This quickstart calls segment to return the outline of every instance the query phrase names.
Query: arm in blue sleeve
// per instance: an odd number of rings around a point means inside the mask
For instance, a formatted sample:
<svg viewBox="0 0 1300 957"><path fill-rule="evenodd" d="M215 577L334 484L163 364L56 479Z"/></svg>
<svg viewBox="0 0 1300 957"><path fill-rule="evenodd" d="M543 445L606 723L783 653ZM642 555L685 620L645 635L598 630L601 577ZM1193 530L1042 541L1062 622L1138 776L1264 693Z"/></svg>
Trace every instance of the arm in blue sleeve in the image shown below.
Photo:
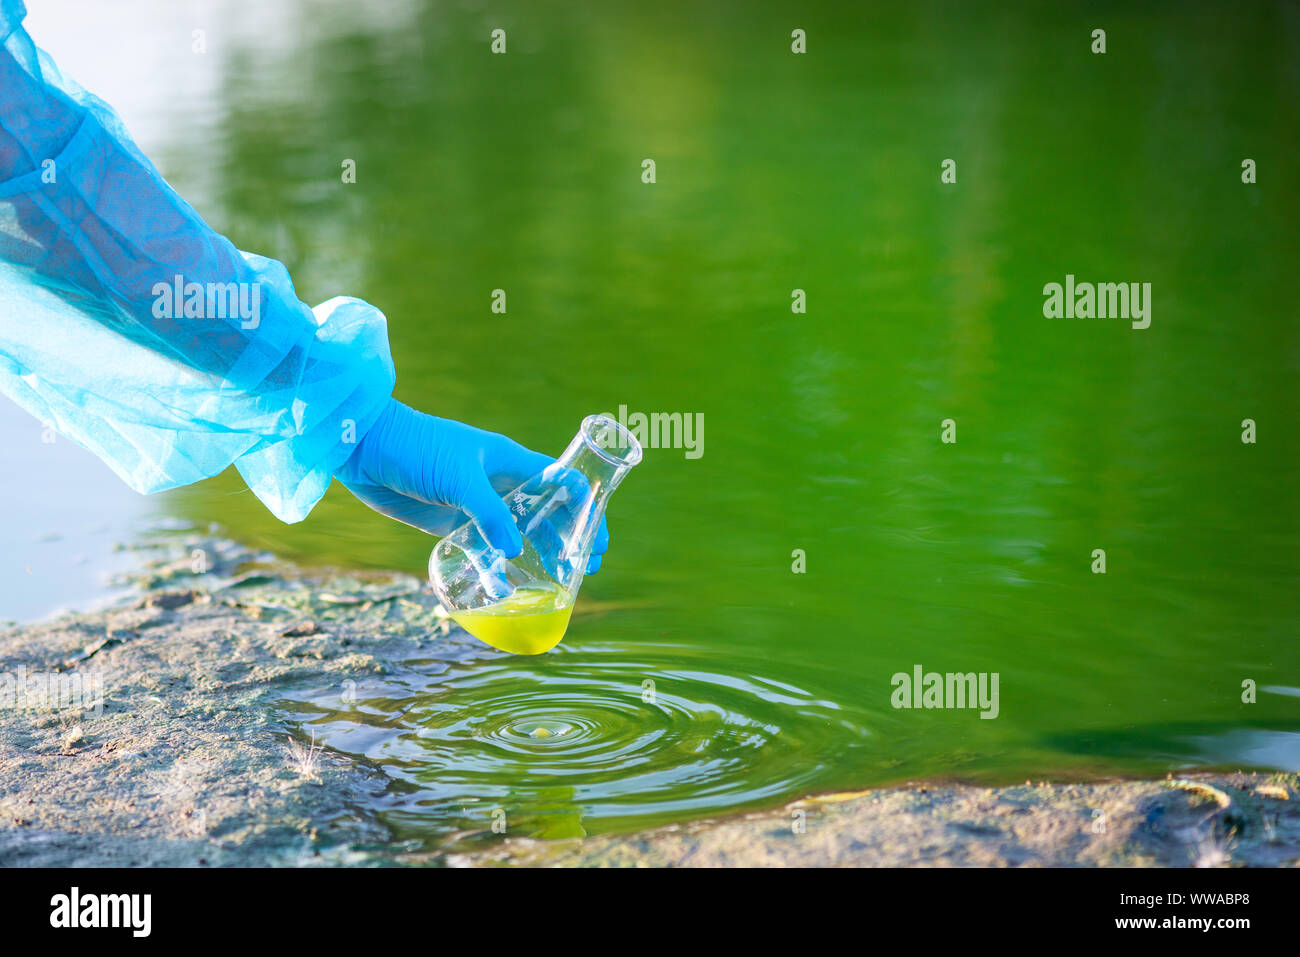
<svg viewBox="0 0 1300 957"><path fill-rule="evenodd" d="M215 231L172 189L134 143L113 110L66 78L24 32L22 0L0 0L0 389L37 416L101 457L132 487L145 493L194 482L235 464L254 493L285 522L303 519L390 401L394 375L383 314L360 300L338 297L312 309L298 300L286 269L276 261L241 252Z"/></svg>

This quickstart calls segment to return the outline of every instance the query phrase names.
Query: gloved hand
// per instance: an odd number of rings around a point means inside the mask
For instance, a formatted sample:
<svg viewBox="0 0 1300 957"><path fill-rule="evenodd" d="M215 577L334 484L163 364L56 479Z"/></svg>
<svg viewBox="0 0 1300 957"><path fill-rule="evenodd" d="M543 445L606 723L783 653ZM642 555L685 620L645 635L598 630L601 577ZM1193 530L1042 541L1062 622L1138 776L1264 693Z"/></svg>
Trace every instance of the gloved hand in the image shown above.
<svg viewBox="0 0 1300 957"><path fill-rule="evenodd" d="M359 499L375 511L440 537L470 519L490 544L511 559L523 552L521 534L501 497L553 463L552 458L530 450L502 435L415 411L393 398L335 476ZM603 516L586 573L596 573L610 540Z"/></svg>

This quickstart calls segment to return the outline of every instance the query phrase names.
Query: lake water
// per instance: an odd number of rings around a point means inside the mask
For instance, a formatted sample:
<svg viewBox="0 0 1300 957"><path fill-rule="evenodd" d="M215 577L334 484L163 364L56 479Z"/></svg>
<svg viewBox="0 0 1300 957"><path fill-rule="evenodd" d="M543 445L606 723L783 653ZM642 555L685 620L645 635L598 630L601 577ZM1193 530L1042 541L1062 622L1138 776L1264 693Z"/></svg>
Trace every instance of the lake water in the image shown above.
<svg viewBox="0 0 1300 957"><path fill-rule="evenodd" d="M387 3L381 15L353 3L180 5L96 28L179 78L143 91L49 11L30 25L75 77L118 104L172 183L240 247L283 259L305 301L359 295L387 313L402 400L558 454L588 412L676 412L703 417L702 446L650 449L611 502L611 553L583 592L566 641L549 656L420 663L346 707L325 691L303 713L323 743L377 763L393 782L377 804L400 835L431 842L505 807L514 833L553 835L631 828L836 790L930 777L988 781L1162 773L1188 767L1300 768L1300 389L1300 322L1295 297L1300 14L1293 6L1180 4L1176 15L1078 4L1015 13L1003 4L789 5L666 1L646 5ZM231 474L167 496L160 509L307 563L423 571L431 540L365 510L338 485L303 525L279 525ZM1121 318L1045 318L1044 285L1076 281L1151 283L1147 329ZM922 671L998 674L998 710L894 708L892 677ZM489 53L493 28L506 29L507 54ZM806 30L807 54L791 53L792 29ZM1107 53L1089 51L1097 27L1107 29ZM206 29L206 53L191 52L194 28ZM1241 182L1245 158L1257 163L1257 183ZM340 182L346 159L356 160L356 184ZM955 160L956 183L941 182L943 160Z"/></svg>

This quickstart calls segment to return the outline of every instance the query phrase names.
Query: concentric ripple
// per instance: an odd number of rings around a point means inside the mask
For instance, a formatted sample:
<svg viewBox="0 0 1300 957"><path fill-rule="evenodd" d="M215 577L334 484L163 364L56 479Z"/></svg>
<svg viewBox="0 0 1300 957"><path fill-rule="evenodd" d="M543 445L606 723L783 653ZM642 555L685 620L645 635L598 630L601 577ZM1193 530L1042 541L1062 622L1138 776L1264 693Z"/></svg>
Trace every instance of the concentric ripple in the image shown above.
<svg viewBox="0 0 1300 957"><path fill-rule="evenodd" d="M868 736L863 718L794 686L752 674L724 674L684 667L680 648L629 662L624 649L587 646L579 651L565 649L542 658L496 657L445 667L436 675L420 669L398 678L312 698L309 726L324 745L369 759L382 767L392 781L381 812L398 837L441 841L455 832L541 836L570 836L686 818L790 797L810 786L823 762Z"/></svg>

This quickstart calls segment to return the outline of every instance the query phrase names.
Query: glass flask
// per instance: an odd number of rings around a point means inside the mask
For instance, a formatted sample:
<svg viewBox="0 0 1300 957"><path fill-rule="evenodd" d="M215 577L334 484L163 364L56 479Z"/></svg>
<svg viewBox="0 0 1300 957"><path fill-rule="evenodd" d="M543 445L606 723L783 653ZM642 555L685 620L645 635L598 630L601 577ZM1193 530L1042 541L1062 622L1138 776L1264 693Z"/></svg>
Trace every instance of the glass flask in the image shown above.
<svg viewBox="0 0 1300 957"><path fill-rule="evenodd" d="M456 622L475 637L496 648L516 654L540 654L554 647L563 637L609 497L627 474L642 458L642 447L629 431L607 415L589 415L559 460L503 497L524 540L522 553L511 560L490 545L471 521L441 539L429 558L429 578L437 597Z"/></svg>

